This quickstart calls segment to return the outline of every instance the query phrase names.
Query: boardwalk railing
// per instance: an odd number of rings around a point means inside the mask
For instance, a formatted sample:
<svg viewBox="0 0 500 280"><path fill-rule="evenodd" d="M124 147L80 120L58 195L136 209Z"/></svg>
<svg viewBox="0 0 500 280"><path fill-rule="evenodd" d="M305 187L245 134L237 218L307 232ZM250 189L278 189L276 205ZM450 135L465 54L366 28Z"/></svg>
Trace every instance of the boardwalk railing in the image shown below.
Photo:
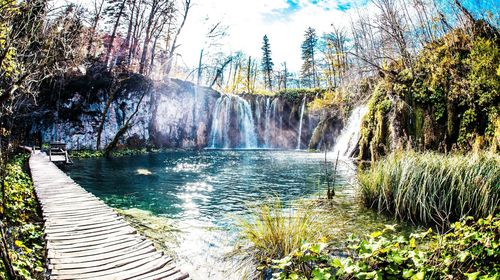
<svg viewBox="0 0 500 280"><path fill-rule="evenodd" d="M47 258L49 279L155 279L185 279L189 276L182 272L172 264L172 259L157 251L151 242L142 237L109 207L93 195L83 189L53 164L45 154L37 152L31 156L29 162L35 190L39 201L42 207L45 224L45 237L47 244Z"/></svg>

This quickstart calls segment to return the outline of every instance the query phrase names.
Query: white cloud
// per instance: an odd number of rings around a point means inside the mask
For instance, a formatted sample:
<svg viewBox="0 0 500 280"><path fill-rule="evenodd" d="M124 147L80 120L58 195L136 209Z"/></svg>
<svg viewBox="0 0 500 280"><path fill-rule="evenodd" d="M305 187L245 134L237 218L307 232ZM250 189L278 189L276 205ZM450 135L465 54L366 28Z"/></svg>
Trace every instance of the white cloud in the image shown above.
<svg viewBox="0 0 500 280"><path fill-rule="evenodd" d="M211 23L220 21L229 27L228 31L229 35L224 39L220 48L228 53L240 50L251 56L260 58L261 52L262 37L267 34L270 40L273 59L276 65L286 61L293 71L299 70L301 63L300 47L305 29L310 26L317 30L318 35L331 30L331 24L338 26L349 26L349 14L338 9L339 5L357 1L335 0L328 0L318 1L314 4L309 0L302 0L294 1L297 5L296 9L291 8L289 3L285 0L198 0L192 10L182 35L182 46L179 51L185 63L193 67L197 64L199 53L204 41L204 35L209 27L203 20L208 15Z"/></svg>

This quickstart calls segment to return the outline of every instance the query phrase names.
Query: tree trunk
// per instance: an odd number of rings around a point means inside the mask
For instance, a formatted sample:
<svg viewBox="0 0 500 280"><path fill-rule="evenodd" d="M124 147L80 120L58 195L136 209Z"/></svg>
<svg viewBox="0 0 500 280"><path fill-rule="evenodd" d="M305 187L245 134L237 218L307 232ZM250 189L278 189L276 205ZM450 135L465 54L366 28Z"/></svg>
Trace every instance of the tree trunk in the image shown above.
<svg viewBox="0 0 500 280"><path fill-rule="evenodd" d="M129 117L125 123L119 130L114 137L110 144L105 148L104 155L108 156L118 143L119 139L124 135L131 126L131 121L139 111L139 108L145 96L149 91L150 93L151 86L148 86L146 90L144 91L143 92L138 102L134 111Z"/></svg>
<svg viewBox="0 0 500 280"><path fill-rule="evenodd" d="M100 150L101 142L101 137L103 130L105 122L106 122L107 114L111 105L112 101L114 100L115 94L118 89L114 87L118 87L117 86L114 81L110 89L110 94L107 101L104 109L101 116L101 120L97 131L96 150Z"/></svg>
<svg viewBox="0 0 500 280"><path fill-rule="evenodd" d="M201 49L200 54L198 67L197 80L197 86L199 86L201 82L202 72L202 61L203 57L204 49Z"/></svg>
<svg viewBox="0 0 500 280"><path fill-rule="evenodd" d="M125 6L126 0L123 0L120 6L119 12L116 18L116 19L111 36L107 51L106 55L105 60L106 65L108 65L110 57L111 51L113 47L114 40L116 36L117 29L119 25L120 19L123 14Z"/></svg>

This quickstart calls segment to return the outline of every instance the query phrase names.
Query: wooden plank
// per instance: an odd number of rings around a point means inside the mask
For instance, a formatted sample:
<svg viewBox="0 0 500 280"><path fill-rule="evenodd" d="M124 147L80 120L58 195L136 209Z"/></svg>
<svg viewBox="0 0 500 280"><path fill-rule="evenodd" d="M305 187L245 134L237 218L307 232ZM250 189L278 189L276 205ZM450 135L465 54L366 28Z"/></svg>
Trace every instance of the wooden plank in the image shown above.
<svg viewBox="0 0 500 280"><path fill-rule="evenodd" d="M31 156L30 165L35 191L41 206L45 223L45 238L47 242L47 252L49 279L102 279L106 280L127 279L184 279L189 277L172 263L172 259L165 256L154 247L152 243L141 236L109 207L102 201L82 188L63 172L56 167L45 155L38 152ZM53 154L53 160L58 158Z"/></svg>

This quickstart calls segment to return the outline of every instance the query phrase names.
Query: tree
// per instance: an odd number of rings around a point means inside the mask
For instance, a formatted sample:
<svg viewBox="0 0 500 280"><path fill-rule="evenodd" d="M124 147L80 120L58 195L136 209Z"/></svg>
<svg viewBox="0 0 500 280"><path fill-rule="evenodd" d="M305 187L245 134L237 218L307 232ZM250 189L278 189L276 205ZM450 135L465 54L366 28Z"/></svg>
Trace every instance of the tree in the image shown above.
<svg viewBox="0 0 500 280"><path fill-rule="evenodd" d="M121 19L125 12L126 3L127 1L126 0L122 0L118 2L118 6L115 6L116 0L112 0L110 1L110 5L107 10L107 11L114 19L113 29L109 40L105 58L105 62L107 66L109 63L110 57L114 42L120 22Z"/></svg>
<svg viewBox="0 0 500 280"><path fill-rule="evenodd" d="M177 42L183 28L185 24L190 10L192 6L191 0L184 0L182 14L181 13L182 20L178 26L177 26L171 41L170 38L172 37L169 35L166 43L167 47L166 56L166 62L165 73L168 77L172 69L173 65L173 59L175 55L176 51L179 46Z"/></svg>
<svg viewBox="0 0 500 280"><path fill-rule="evenodd" d="M10 155L21 141L26 141L24 131L19 128L22 121L33 117L40 109L35 101L39 95L42 84L52 86L62 80L66 72L82 62L79 54L84 52L85 44L82 40L82 10L74 5L67 5L58 10L58 14L51 14L51 20L47 20L47 1L41 0L24 1L8 0L0 0L0 149L0 187L1 191L0 204L0 257L8 277L15 280L21 276L16 275L17 268L12 266L10 251L15 250L14 239L11 232L4 227L12 226L5 211L6 194L5 189L9 187L5 184L6 166Z"/></svg>
<svg viewBox="0 0 500 280"><path fill-rule="evenodd" d="M328 86L332 88L339 86L347 70L347 48L346 44L347 40L347 35L345 29L336 28L334 27L332 32L324 35L324 45L322 49L326 63L326 68L325 72Z"/></svg>
<svg viewBox="0 0 500 280"><path fill-rule="evenodd" d="M317 75L315 57L318 38L315 29L309 27L305 33L305 38L303 42L301 47L302 51L302 57L303 63L301 71L302 84L310 88L319 86L319 83Z"/></svg>
<svg viewBox="0 0 500 280"><path fill-rule="evenodd" d="M87 49L87 57L93 56L92 49L94 41L94 39L98 25L102 17L102 11L104 6L105 0L94 0L93 3L93 7L91 19L91 25Z"/></svg>
<svg viewBox="0 0 500 280"><path fill-rule="evenodd" d="M270 90L272 90L272 81L273 65L274 65L272 61L270 45L267 35L266 34L263 38L263 47L262 45L263 56L261 64L261 67L264 74L264 83L266 88Z"/></svg>

